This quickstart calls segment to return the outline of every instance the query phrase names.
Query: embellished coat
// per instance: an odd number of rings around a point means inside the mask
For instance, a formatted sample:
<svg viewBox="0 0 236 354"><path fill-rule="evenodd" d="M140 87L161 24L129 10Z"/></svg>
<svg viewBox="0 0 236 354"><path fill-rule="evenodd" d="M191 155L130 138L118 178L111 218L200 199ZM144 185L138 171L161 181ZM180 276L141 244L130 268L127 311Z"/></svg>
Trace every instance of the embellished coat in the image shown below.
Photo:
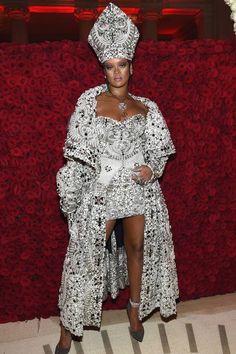
<svg viewBox="0 0 236 354"><path fill-rule="evenodd" d="M105 84L88 90L83 93L78 100L75 110L70 119L64 149L66 164L57 172L57 188L63 213L67 216L70 238L64 263L59 298L60 317L63 324L70 332L78 336L83 335L83 326L100 326L102 309L102 303L110 291L112 298L116 298L120 289L128 285L126 254L124 248L117 244L114 231L111 237L111 250L106 249L105 189L96 189L96 182L101 169L100 160L104 146L97 138L96 119L96 96L108 89ZM158 179L162 174L169 155L176 152L164 119L156 104L149 99L130 95L135 99L141 101L148 109L145 128L145 143L143 149L144 162L152 166L155 173L154 181L144 186L145 210L144 253L139 316L141 320L159 306L162 317L167 317L176 313L176 300L178 296L178 289L174 250L168 212Z"/></svg>

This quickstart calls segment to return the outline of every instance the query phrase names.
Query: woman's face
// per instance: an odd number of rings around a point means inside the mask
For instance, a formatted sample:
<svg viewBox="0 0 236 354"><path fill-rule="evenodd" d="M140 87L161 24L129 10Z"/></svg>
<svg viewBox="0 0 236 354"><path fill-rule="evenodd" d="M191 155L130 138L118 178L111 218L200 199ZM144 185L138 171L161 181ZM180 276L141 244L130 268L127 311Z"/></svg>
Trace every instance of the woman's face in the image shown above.
<svg viewBox="0 0 236 354"><path fill-rule="evenodd" d="M131 73L132 75L132 65L127 59L123 59L115 58L114 59L110 59L105 62L103 66L106 79L109 84L114 87L121 87L125 86L128 83L129 79Z"/></svg>

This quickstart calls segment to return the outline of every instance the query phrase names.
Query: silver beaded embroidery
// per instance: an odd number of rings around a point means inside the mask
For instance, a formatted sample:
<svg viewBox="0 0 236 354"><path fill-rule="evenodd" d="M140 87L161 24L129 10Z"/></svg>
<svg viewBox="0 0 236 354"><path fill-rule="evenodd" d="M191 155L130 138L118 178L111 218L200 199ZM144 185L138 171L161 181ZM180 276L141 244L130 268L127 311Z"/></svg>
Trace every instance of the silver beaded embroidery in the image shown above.
<svg viewBox="0 0 236 354"><path fill-rule="evenodd" d="M146 119L142 114L138 114L131 117L128 117L120 123L109 117L103 117L101 116L96 118L96 124L100 129L97 130L99 131L103 130L100 127L102 126L105 133L101 135L103 140L105 137L105 146L101 158L110 162L109 170L105 165L104 170L100 172L100 176L109 172L111 177L106 189L106 220L122 218L134 215L140 215L144 214L144 190L143 186L137 184L132 178L133 173L132 170L135 166L141 165L140 157L142 159L143 152L142 152L145 139L145 129ZM102 176L98 180L102 180ZM98 133L98 140L100 137Z"/></svg>
<svg viewBox="0 0 236 354"><path fill-rule="evenodd" d="M104 62L109 59L114 58L125 58L129 60L132 60L137 42L139 37L139 33L138 29L126 14L117 6L110 2L108 5L100 15L92 28L88 37L88 41L94 50L100 62Z"/></svg>
<svg viewBox="0 0 236 354"><path fill-rule="evenodd" d="M67 162L57 173L57 185L62 211L67 215L70 238L63 268L62 279L59 295L60 319L64 326L72 333L78 336L83 335L83 325L100 327L102 307L102 303L109 291L113 299L117 297L120 288L124 288L128 284L126 254L123 247L119 248L116 243L114 232L111 236L112 254L105 249L106 222L106 214L108 202L106 195L108 188L106 184L98 183L101 172L101 161L107 146L107 133L101 121L95 116L96 108L96 96L108 89L105 84L84 92L78 100L77 105L68 125L68 132L63 152ZM174 251L167 207L157 179L162 173L169 155L175 151L166 123L155 103L145 98L131 96L137 100L143 102L149 109L145 122L142 148L144 161L152 167L156 177L153 182L143 187L145 225L144 238L144 256L139 316L141 320L155 309L159 307L162 316L167 317L176 313L176 298L178 298L178 287ZM135 126L139 132L142 119L138 118ZM127 144L127 155L135 150L129 150ZM112 150L112 156L116 155ZM120 179L117 174L119 184Z"/></svg>

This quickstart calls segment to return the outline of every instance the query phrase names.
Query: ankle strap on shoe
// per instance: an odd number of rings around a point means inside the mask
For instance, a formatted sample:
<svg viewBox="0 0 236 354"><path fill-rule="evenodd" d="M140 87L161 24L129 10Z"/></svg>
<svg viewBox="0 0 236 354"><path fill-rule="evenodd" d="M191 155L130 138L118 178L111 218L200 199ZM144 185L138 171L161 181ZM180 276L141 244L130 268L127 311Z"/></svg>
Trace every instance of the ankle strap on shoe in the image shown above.
<svg viewBox="0 0 236 354"><path fill-rule="evenodd" d="M134 308L139 308L140 304L140 302L135 302L130 299L129 298L130 305Z"/></svg>

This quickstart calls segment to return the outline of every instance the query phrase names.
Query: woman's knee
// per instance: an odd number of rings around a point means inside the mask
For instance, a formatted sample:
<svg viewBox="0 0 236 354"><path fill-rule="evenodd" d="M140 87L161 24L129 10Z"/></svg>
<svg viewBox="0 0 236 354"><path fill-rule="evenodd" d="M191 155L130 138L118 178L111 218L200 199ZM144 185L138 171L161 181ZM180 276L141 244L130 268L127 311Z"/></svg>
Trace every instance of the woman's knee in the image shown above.
<svg viewBox="0 0 236 354"><path fill-rule="evenodd" d="M143 240L141 240L139 241L130 243L128 246L129 251L130 255L136 258L143 258L143 253L144 245Z"/></svg>

